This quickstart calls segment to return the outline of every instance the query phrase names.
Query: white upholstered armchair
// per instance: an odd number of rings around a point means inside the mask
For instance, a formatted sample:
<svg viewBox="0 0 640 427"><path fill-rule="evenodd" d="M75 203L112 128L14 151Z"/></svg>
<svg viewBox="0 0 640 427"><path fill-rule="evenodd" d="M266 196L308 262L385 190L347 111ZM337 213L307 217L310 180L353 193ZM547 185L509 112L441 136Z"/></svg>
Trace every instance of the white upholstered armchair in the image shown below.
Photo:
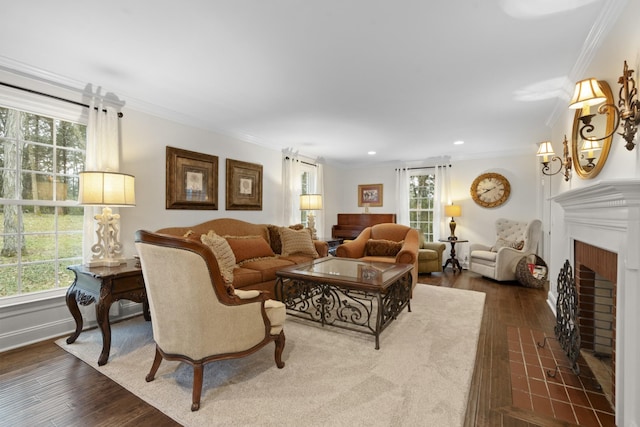
<svg viewBox="0 0 640 427"><path fill-rule="evenodd" d="M259 291L241 291L225 284L215 257L209 248L199 242L167 235L138 231L136 235L136 246L140 259L152 319L153 337L156 343L155 358L146 380L152 381L162 360L178 360L193 366L192 412L199 409L203 378L204 364L218 360L243 357L256 351L271 342L275 342L275 361L278 368L284 367L281 357L285 342L283 327L286 315L284 303L268 299L268 295Z"/></svg>
<svg viewBox="0 0 640 427"><path fill-rule="evenodd" d="M488 246L480 244L470 244L470 258L469 270L498 281L506 281L515 280L515 267L522 257L536 253L541 233L541 221L536 219L529 222L523 222L500 218L495 222L497 239L493 246Z"/></svg>

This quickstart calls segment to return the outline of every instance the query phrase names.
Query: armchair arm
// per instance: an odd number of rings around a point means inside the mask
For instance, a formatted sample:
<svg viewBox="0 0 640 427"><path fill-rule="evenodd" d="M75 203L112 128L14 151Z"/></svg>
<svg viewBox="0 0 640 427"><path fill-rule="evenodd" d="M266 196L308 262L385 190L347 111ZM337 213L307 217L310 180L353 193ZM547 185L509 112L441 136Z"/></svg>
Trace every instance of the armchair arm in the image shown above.
<svg viewBox="0 0 640 427"><path fill-rule="evenodd" d="M446 247L445 243L437 242L423 242L420 248L421 249L426 249L433 250L439 253L443 253L446 248Z"/></svg>
<svg viewBox="0 0 640 427"><path fill-rule="evenodd" d="M496 258L496 266L500 266L503 271L508 271L512 272L515 271L516 266L520 259L528 254L528 252L507 247L503 247L498 250Z"/></svg>
<svg viewBox="0 0 640 427"><path fill-rule="evenodd" d="M336 257L355 258L360 258L364 256L364 252L366 243L370 238L371 232L371 227L366 227L355 240L343 243L336 248Z"/></svg>
<svg viewBox="0 0 640 427"><path fill-rule="evenodd" d="M396 256L396 263L411 264L415 264L417 261L417 257L419 246L419 235L416 229L410 229L407 233L405 237L403 245L401 249Z"/></svg>
<svg viewBox="0 0 640 427"><path fill-rule="evenodd" d="M237 297L243 300L248 299L256 298L260 295L260 291L258 290L248 290L234 289L234 292Z"/></svg>
<svg viewBox="0 0 640 427"><path fill-rule="evenodd" d="M482 244L475 243L470 245L469 252L470 253L476 250L489 251L490 251L491 247L491 246L484 245Z"/></svg>
<svg viewBox="0 0 640 427"><path fill-rule="evenodd" d="M329 250L328 243L324 241L317 240L313 240L314 245L317 252L320 257L324 257L328 256Z"/></svg>
<svg viewBox="0 0 640 427"><path fill-rule="evenodd" d="M247 290L237 289L233 289L233 294L229 295L225 294L223 299L221 296L219 299L221 303L232 306L237 305L249 304L254 303L261 303L270 299L270 292L265 290L252 290L254 289Z"/></svg>

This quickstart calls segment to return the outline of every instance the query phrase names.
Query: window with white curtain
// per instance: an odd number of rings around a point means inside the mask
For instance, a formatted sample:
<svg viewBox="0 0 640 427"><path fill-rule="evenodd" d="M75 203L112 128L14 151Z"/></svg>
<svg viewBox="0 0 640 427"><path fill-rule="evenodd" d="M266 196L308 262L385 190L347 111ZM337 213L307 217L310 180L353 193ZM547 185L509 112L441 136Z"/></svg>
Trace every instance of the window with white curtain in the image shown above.
<svg viewBox="0 0 640 427"><path fill-rule="evenodd" d="M317 179L317 170L316 166L301 162L300 167L301 190L301 194L313 194L317 193L316 185ZM307 225L307 216L310 211L304 210L299 211L301 215L300 219L302 224Z"/></svg>
<svg viewBox="0 0 640 427"><path fill-rule="evenodd" d="M414 174L409 175L409 215L410 227L418 229L424 236L426 241L434 241L434 205L436 186L436 178L435 174L418 173Z"/></svg>
<svg viewBox="0 0 640 427"><path fill-rule="evenodd" d="M46 114L46 101L43 106L35 112L0 104L0 298L21 295L67 287L73 282L73 274L66 269L68 265L82 263L83 207L77 205L78 191L78 173L84 169L86 140L86 124L73 121L55 114L60 108L51 108L53 115ZM74 111L68 117L81 117Z"/></svg>

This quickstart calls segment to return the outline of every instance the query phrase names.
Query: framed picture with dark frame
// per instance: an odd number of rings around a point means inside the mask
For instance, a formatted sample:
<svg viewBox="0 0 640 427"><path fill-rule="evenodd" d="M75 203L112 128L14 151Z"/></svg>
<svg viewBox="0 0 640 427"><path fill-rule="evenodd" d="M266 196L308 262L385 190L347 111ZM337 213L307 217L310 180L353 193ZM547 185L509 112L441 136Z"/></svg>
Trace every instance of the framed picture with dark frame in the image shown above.
<svg viewBox="0 0 640 427"><path fill-rule="evenodd" d="M226 159L226 210L262 210L262 181L263 165L230 159Z"/></svg>
<svg viewBox="0 0 640 427"><path fill-rule="evenodd" d="M168 146L166 146L166 209L218 210L218 157Z"/></svg>
<svg viewBox="0 0 640 427"><path fill-rule="evenodd" d="M364 206L375 207L379 207L383 206L383 184L367 184L365 185L358 185L358 206L360 207Z"/></svg>

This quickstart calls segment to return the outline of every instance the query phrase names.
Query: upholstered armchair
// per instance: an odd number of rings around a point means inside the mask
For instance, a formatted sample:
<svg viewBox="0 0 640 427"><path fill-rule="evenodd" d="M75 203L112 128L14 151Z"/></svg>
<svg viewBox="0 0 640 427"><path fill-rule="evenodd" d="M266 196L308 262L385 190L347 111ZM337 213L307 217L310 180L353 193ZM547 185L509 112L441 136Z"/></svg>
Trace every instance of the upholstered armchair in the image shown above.
<svg viewBox="0 0 640 427"><path fill-rule="evenodd" d="M275 361L278 368L284 367L281 357L285 342L283 327L286 315L284 305L280 302L268 299L268 294L255 290L249 291L234 290L232 286L225 284L217 261L210 248L197 241L138 230L135 237L136 246L140 259L152 320L153 336L156 343L155 358L146 380L152 381L163 359L180 361L191 365L194 370L191 411L197 411L200 406L204 365L213 361L247 356L271 342L275 342Z"/></svg>
<svg viewBox="0 0 640 427"><path fill-rule="evenodd" d="M480 244L470 244L469 270L498 281L508 281L515 280L515 271L517 263L525 256L536 253L538 244L541 234L541 221L536 219L529 222L522 222L501 218L495 221L497 239L493 246L488 246Z"/></svg>
<svg viewBox="0 0 640 427"><path fill-rule="evenodd" d="M419 234L417 230L404 225L391 223L384 223L365 228L356 239L344 243L336 248L336 257L355 258L369 261L378 262L410 264L414 266L412 273L412 290L417 285Z"/></svg>
<svg viewBox="0 0 640 427"><path fill-rule="evenodd" d="M443 272L443 254L446 248L445 243L439 242L427 242L423 234L419 232L418 266L418 273L422 273Z"/></svg>

